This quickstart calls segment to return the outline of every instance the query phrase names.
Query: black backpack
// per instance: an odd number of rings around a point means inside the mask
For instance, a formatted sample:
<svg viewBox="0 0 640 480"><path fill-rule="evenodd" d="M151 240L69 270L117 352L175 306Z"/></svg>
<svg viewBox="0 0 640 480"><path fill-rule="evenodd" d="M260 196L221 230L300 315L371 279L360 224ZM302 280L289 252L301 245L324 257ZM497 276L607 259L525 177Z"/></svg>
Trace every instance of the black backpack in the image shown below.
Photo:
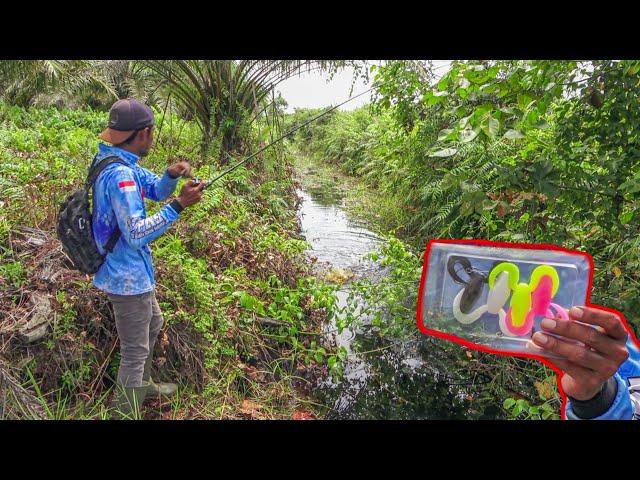
<svg viewBox="0 0 640 480"><path fill-rule="evenodd" d="M96 273L106 258L98 250L94 237L92 227L92 215L89 202L89 193L100 173L110 164L119 163L126 165L125 161L116 156L111 156L105 158L96 165L92 165L89 170L85 186L69 195L60 207L57 229L57 234L65 252L72 261L76 269L86 274L92 274ZM104 247L109 254L113 249L121 234L120 230L116 225L116 229Z"/></svg>

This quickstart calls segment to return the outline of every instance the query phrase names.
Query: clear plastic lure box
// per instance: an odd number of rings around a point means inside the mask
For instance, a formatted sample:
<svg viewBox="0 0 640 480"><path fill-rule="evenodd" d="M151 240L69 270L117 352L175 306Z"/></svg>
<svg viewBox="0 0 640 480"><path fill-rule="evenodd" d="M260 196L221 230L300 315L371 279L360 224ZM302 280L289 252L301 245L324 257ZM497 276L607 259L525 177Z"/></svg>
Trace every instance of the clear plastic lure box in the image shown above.
<svg viewBox="0 0 640 480"><path fill-rule="evenodd" d="M420 289L417 316L418 326L422 332L481 349L501 353L554 357L531 346L531 336L541 329L540 322L545 317L568 321L568 310L573 306L586 305L589 300L593 267L591 257L586 253L566 250L552 245L511 244L478 240L432 240L426 249Z"/></svg>

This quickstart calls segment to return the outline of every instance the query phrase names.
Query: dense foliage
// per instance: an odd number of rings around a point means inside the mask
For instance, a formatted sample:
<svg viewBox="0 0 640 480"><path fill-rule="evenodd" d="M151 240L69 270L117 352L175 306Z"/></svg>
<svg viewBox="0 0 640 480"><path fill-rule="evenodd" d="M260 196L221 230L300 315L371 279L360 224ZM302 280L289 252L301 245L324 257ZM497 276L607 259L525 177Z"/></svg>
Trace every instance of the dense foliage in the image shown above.
<svg viewBox="0 0 640 480"><path fill-rule="evenodd" d="M636 330L640 327L639 300L640 264L638 202L640 175L638 99L640 94L640 62L623 61L574 62L546 61L454 62L450 71L435 83L428 67L414 62L397 61L374 67L376 94L374 105L351 112L338 112L325 120L302 129L297 136L301 150L363 178L384 194L390 204L381 206L387 226L395 229L421 250L430 238L482 238L499 240L553 243L592 254L596 266L592 301L621 310ZM301 122L312 112L298 111L290 121Z"/></svg>
<svg viewBox="0 0 640 480"><path fill-rule="evenodd" d="M200 152L202 161L209 155L221 163L227 163L231 156L244 153L253 144L247 137L257 121L268 116L269 111L275 112L284 102L282 98L275 96L274 87L284 80L298 74L315 70L322 70L332 75L345 65L353 65L359 72L363 66L359 62L340 60L157 60L75 60L71 61L49 60L24 60L20 61L0 61L0 97L11 104L21 106L51 106L77 108L91 107L106 111L117 98L135 97L165 112L169 109L185 120L193 120L200 130Z"/></svg>
<svg viewBox="0 0 640 480"><path fill-rule="evenodd" d="M453 62L451 69L438 80L427 62L393 61L373 68L375 95L371 106L351 111L336 112L296 132L294 147L317 164L328 165L365 182L380 195L364 214L383 231L397 234L375 256L390 268L390 274L378 281L354 282L352 299L365 298L367 309L359 309L357 300L351 304L345 322L356 322L368 314L379 334L409 341L419 335L415 330L416 291L424 246L431 238L473 238L554 244L591 253L595 266L592 302L621 310L636 333L640 330L640 274L638 201L639 161L638 150L640 62L504 61ZM488 392L514 418L557 418L559 405L554 373L535 362L480 354L481 360L494 379ZM290 125L300 124L317 111L299 110L288 119ZM459 364L460 346L443 347L442 342L429 348L447 348L453 365Z"/></svg>
<svg viewBox="0 0 640 480"><path fill-rule="evenodd" d="M155 352L158 376L178 380L182 392L177 403L153 408L146 415L168 418L289 418L298 409L310 416L302 394L312 376L336 363L335 353L319 344L314 333L333 306L333 287L320 283L312 276L303 253L307 243L299 237L289 159L270 149L247 168L239 168L208 190L201 203L184 211L176 225L152 245L158 280L157 293L167 323ZM53 418L101 418L108 415L108 398L118 367L117 336L106 296L91 287L90 277L69 270L57 241L52 235L60 201L83 182L97 144L97 135L106 124L107 112L29 108L0 104L0 369L2 417L32 417L24 405L35 403L42 416ZM154 149L143 165L160 174L177 157L189 157L198 147L201 135L197 126L168 113L156 112L159 135ZM47 334L33 344L25 343L20 333L33 310L29 300L45 297L49 306ZM45 243L24 251L19 232L24 225L48 235ZM217 173L211 165L200 165L195 172L205 179ZM249 138L264 142L267 132L263 124L262 137L254 131ZM152 214L160 205L151 202L146 206Z"/></svg>

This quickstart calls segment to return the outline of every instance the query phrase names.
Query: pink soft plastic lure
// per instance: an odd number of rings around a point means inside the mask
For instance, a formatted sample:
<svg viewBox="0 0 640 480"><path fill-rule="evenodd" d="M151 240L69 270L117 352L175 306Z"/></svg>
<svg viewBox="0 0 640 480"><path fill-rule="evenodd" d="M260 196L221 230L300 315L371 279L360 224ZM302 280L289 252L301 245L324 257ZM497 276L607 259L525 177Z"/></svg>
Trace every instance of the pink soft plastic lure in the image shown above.
<svg viewBox="0 0 640 480"><path fill-rule="evenodd" d="M563 320L568 320L568 315L565 309L558 305L551 302L553 295L553 281L551 277L547 276L543 276L540 281L537 288L532 292L532 303L533 311L535 316L542 316L554 318L559 318ZM549 308L552 307L553 311Z"/></svg>
<svg viewBox="0 0 640 480"><path fill-rule="evenodd" d="M553 294L553 282L550 276L544 275L540 280L537 287L532 291L532 309L535 316L545 316L550 305Z"/></svg>
<svg viewBox="0 0 640 480"><path fill-rule="evenodd" d="M512 313L511 307L507 312L505 320L507 330L514 336L524 336L528 334L531 330L533 326L534 318L534 314L533 309L529 311L522 326L515 326L513 320L511 313Z"/></svg>
<svg viewBox="0 0 640 480"><path fill-rule="evenodd" d="M543 316L568 320L568 315L565 309L551 301L559 287L559 277L555 269L548 265L541 265L533 271L528 287L531 293L530 300L531 308L526 314L524 322L517 322L522 324L517 326L512 317L512 308L508 309L505 321L505 326L510 333L515 336L523 336L527 335L531 332L534 322L535 316Z"/></svg>

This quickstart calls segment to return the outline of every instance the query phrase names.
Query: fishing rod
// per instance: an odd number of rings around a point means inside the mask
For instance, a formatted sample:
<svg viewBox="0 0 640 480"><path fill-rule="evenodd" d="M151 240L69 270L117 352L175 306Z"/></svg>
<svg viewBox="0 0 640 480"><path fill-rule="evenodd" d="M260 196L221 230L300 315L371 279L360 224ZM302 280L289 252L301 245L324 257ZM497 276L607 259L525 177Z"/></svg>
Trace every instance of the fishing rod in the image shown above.
<svg viewBox="0 0 640 480"><path fill-rule="evenodd" d="M355 96L351 97L345 101L339 104L308 120L284 134L269 144L261 148L233 166L224 171L213 179L206 182L202 189L203 190L207 188L212 184L226 175L230 173L248 161L293 133L314 121L326 115L332 111L349 102L371 91L374 88L370 88ZM196 177L193 180L196 185L200 184L201 180Z"/></svg>

